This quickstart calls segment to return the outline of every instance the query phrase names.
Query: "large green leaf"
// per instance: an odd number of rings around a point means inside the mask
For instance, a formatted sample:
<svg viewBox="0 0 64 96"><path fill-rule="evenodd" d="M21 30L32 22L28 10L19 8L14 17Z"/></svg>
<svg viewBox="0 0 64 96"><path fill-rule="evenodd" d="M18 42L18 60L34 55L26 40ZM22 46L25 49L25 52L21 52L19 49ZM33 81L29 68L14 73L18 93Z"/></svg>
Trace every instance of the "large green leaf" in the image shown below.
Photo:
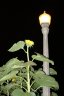
<svg viewBox="0 0 64 96"><path fill-rule="evenodd" d="M21 64L16 65L12 66L12 69L20 69L26 66L22 65L21 67Z"/></svg>
<svg viewBox="0 0 64 96"><path fill-rule="evenodd" d="M5 70L5 65L4 65L0 67L0 78L1 78L6 74L4 73L3 75L3 73Z"/></svg>
<svg viewBox="0 0 64 96"><path fill-rule="evenodd" d="M22 66L23 68L24 64L23 65L24 62L17 59L18 58L13 58L9 60L5 65L5 69L4 73L5 75L15 68L20 67L18 66Z"/></svg>
<svg viewBox="0 0 64 96"><path fill-rule="evenodd" d="M17 57L15 58L13 58L9 60L6 64L6 67L8 67L21 63L23 63L23 61L18 60Z"/></svg>
<svg viewBox="0 0 64 96"><path fill-rule="evenodd" d="M2 85L0 90L1 90L2 93L7 94L7 90L4 85Z"/></svg>
<svg viewBox="0 0 64 96"><path fill-rule="evenodd" d="M57 75L57 72L52 68L50 68L50 75Z"/></svg>
<svg viewBox="0 0 64 96"><path fill-rule="evenodd" d="M10 83L5 86L4 85L4 90L7 89L5 90L10 90L11 88L14 89L12 88L18 86L14 83Z"/></svg>
<svg viewBox="0 0 64 96"><path fill-rule="evenodd" d="M18 41L18 42L13 44L13 46L7 51L11 52L14 52L24 48L25 43L23 42L25 41Z"/></svg>
<svg viewBox="0 0 64 96"><path fill-rule="evenodd" d="M30 96L36 96L36 94L34 92L30 92Z"/></svg>
<svg viewBox="0 0 64 96"><path fill-rule="evenodd" d="M3 85L1 86L1 90L6 92L7 90L10 91L12 89L16 89L16 86L18 89L18 85L15 83L8 83L7 85Z"/></svg>
<svg viewBox="0 0 64 96"><path fill-rule="evenodd" d="M37 55L32 55L32 59L34 60L38 60L39 61L51 63L53 66L54 64L54 62L46 57L38 53L35 54Z"/></svg>
<svg viewBox="0 0 64 96"><path fill-rule="evenodd" d="M15 89L12 93L11 96L36 96L34 95L33 95L27 92L23 92L23 90L19 88Z"/></svg>
<svg viewBox="0 0 64 96"><path fill-rule="evenodd" d="M20 89L19 88L15 89L12 93L11 96L24 96L24 92Z"/></svg>
<svg viewBox="0 0 64 96"><path fill-rule="evenodd" d="M3 72L0 72L0 77L1 79L4 75Z"/></svg>
<svg viewBox="0 0 64 96"><path fill-rule="evenodd" d="M59 86L56 80L52 77L44 74L40 71L39 71L35 73L34 76L35 82L34 80L33 88L38 88L46 86L52 88L58 89L59 87Z"/></svg>
<svg viewBox="0 0 64 96"><path fill-rule="evenodd" d="M0 72L3 72L5 68L5 65L4 65L0 67Z"/></svg>
<svg viewBox="0 0 64 96"><path fill-rule="evenodd" d="M21 61L16 58L13 58L9 60L6 64L1 67L0 68L0 78L1 80L4 76L9 75L7 74L14 70L17 70L19 68L23 68L24 66L24 61Z"/></svg>
<svg viewBox="0 0 64 96"><path fill-rule="evenodd" d="M42 70L37 70L39 71L35 71L34 78L40 77L39 78L45 74Z"/></svg>
<svg viewBox="0 0 64 96"><path fill-rule="evenodd" d="M15 77L18 72L19 71L13 71L11 72L0 79L0 81L4 81L12 78Z"/></svg>
<svg viewBox="0 0 64 96"><path fill-rule="evenodd" d="M24 64L26 67L27 65L32 66L36 66L36 63L32 61L29 61Z"/></svg>

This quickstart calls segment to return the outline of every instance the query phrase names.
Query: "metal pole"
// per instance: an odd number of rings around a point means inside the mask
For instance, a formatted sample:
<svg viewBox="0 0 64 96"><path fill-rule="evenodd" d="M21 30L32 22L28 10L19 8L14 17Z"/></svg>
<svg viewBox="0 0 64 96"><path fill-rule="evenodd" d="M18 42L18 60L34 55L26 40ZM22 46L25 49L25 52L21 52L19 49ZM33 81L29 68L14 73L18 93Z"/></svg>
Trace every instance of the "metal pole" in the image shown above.
<svg viewBox="0 0 64 96"><path fill-rule="evenodd" d="M43 23L42 25L41 23L43 37L43 55L47 57L49 57L48 42L48 38L49 28L49 24L47 23ZM49 75L49 63L47 62L43 62L43 71L47 74L45 75ZM44 85L43 90L43 92L41 96L50 96L50 88L49 87L45 87Z"/></svg>

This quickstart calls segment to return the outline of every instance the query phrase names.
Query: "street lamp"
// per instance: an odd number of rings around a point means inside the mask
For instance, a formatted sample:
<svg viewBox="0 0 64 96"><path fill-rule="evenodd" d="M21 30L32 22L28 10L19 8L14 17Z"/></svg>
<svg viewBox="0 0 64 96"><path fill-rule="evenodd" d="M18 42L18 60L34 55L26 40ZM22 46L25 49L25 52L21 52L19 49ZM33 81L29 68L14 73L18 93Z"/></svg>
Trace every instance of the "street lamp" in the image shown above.
<svg viewBox="0 0 64 96"><path fill-rule="evenodd" d="M43 55L47 57L49 57L48 43L48 36L49 30L49 26L51 22L51 16L44 11L44 13L39 16L39 21L42 28L43 40ZM43 70L48 76L49 74L49 63L47 62L43 62ZM42 96L50 96L50 88L48 87L43 87L43 91Z"/></svg>

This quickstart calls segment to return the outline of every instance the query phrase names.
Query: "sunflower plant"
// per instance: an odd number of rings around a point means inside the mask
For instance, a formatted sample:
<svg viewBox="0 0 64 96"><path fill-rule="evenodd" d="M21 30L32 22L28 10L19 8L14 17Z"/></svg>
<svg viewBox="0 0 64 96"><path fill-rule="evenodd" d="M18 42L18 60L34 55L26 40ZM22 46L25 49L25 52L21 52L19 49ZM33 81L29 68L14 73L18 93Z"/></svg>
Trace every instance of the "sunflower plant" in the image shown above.
<svg viewBox="0 0 64 96"><path fill-rule="evenodd" d="M30 57L32 58L30 61L29 55L30 51L29 53L30 48L34 46L34 42L30 40L27 40L23 41L18 41L18 42L13 44L12 47L7 51L12 52L14 52L19 50L23 50L25 52L27 59L27 61L21 60L18 59L18 57L10 59L8 62L1 67L0 68L0 96L40 96L38 91L39 89L44 87L45 86L46 86L52 89L53 90L55 91L52 92L52 96L57 96L57 94L55 92L59 87L58 83L54 77L51 75L57 75L57 72L52 68L50 68L50 75L46 75L44 71L43 72L42 68L40 68L37 70L35 70L34 66L37 66L36 61L43 62L45 61L53 65L54 65L54 62L41 54L37 53L34 54Z"/></svg>

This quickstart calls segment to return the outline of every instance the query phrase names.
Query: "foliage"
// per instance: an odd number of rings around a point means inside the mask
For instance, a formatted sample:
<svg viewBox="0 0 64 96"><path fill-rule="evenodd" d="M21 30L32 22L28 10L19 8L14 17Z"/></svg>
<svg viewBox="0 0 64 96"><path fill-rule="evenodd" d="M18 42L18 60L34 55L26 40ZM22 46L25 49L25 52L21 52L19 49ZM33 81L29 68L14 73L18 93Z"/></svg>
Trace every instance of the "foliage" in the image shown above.
<svg viewBox="0 0 64 96"><path fill-rule="evenodd" d="M46 61L47 62L53 65L54 65L54 62L48 58L44 56L41 54L37 53L31 56L32 58L32 60L29 59L29 50L34 44L34 42L30 40L26 40L24 41L20 41L14 44L13 45L8 51L10 52L14 52L19 50L21 49L25 52L27 56L27 60L26 62L22 60L19 60L18 57L10 59L6 64L1 67L0 68L0 94L4 93L4 95L11 96L36 96L36 92L41 88L45 86L50 87L52 89L58 90L59 88L58 82L55 80L56 79L51 76L53 75L57 75L57 73L54 69L50 68L50 74L49 76L45 74L45 72L40 69L36 70L35 70L33 66L37 66L36 61L36 60L42 62ZM53 96L58 96L54 93L52 93ZM26 50L25 48L26 45ZM38 93L37 95L39 96Z"/></svg>

